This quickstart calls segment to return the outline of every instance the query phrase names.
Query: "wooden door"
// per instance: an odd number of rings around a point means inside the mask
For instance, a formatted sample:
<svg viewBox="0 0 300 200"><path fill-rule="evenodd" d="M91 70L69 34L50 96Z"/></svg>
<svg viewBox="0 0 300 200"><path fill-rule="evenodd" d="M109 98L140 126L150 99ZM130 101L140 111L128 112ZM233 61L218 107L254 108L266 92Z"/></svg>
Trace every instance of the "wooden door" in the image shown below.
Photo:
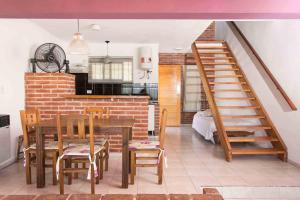
<svg viewBox="0 0 300 200"><path fill-rule="evenodd" d="M181 120L181 66L179 65L160 65L159 68L159 97L160 111L165 108L167 109L168 113L167 126L180 126Z"/></svg>

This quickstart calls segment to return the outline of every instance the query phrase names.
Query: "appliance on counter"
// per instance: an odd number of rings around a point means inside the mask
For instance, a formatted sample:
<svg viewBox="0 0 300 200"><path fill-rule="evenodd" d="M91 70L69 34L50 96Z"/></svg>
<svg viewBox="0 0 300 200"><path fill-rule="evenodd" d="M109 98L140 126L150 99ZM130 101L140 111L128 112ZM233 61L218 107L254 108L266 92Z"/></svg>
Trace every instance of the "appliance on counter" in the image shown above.
<svg viewBox="0 0 300 200"><path fill-rule="evenodd" d="M11 157L10 146L10 119L9 115L0 115L0 169L8 165L9 164L8 162Z"/></svg>

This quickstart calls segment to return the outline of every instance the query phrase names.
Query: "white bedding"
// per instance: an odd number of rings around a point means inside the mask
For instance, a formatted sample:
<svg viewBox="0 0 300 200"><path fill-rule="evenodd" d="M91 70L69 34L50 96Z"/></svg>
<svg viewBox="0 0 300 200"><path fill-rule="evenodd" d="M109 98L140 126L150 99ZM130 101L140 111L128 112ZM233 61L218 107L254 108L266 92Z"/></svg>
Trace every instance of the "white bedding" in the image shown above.
<svg viewBox="0 0 300 200"><path fill-rule="evenodd" d="M193 118L192 128L194 129L207 140L212 141L210 142L215 143L213 136L213 134L216 130L216 127L212 116L211 115L210 111L206 110L207 111L200 111L195 114ZM228 126L229 125L241 125L239 126L246 125L256 125L260 124L258 120L254 119L255 120L249 119L239 119L241 120L227 121Z"/></svg>
<svg viewBox="0 0 300 200"><path fill-rule="evenodd" d="M217 130L216 129L214 121L212 116L206 115L207 114L203 111L200 111L196 113L193 118L192 127L194 129L207 140L209 140L213 142L211 143L215 143L213 136L213 132Z"/></svg>

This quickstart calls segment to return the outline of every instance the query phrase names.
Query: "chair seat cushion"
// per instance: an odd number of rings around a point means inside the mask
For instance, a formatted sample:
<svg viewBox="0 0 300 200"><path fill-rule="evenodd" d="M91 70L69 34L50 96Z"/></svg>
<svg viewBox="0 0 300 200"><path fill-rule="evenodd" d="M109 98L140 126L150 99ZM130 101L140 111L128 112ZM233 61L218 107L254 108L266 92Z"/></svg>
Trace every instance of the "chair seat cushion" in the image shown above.
<svg viewBox="0 0 300 200"><path fill-rule="evenodd" d="M146 149L144 150L153 149L160 149L160 145L159 141L151 140L132 140L130 141L129 142L129 150L139 150Z"/></svg>
<svg viewBox="0 0 300 200"><path fill-rule="evenodd" d="M45 141L45 149L48 150L58 150L58 145L57 143L59 142L55 141ZM30 144L30 149L31 149L35 150L36 148L36 143L35 143L31 145ZM69 145L63 144L63 149L66 149L68 146Z"/></svg>
<svg viewBox="0 0 300 200"><path fill-rule="evenodd" d="M64 151L64 155L75 156L89 156L90 154L90 145L88 144L69 144L67 149ZM103 148L103 146L99 145L94 145L94 154L96 154L100 152Z"/></svg>

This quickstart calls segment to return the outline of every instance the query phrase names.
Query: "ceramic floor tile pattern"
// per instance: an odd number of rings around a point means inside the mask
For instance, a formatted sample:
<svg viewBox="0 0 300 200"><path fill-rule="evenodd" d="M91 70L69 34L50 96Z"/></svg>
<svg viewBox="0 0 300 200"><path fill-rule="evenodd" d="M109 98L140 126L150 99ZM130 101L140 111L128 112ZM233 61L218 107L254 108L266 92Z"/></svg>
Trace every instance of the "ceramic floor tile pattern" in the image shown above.
<svg viewBox="0 0 300 200"><path fill-rule="evenodd" d="M121 155L117 153L112 153L109 162L109 171L104 173L104 177L96 187L96 193L101 194L135 194L139 193L158 194L180 193L183 194L201 193L204 187L217 187L227 199L240 198L250 199L254 197L257 199L261 198L286 199L300 198L300 169L288 163L285 163L272 156L250 156L234 157L232 162L228 163L224 159L223 151L220 147L205 141L190 127L185 126L178 128L167 128L166 147L167 167L164 171L164 180L162 185L157 184L156 170L153 168L138 168L134 186L130 185L128 189L124 189L120 188L121 180ZM0 170L0 195L13 194L58 194L58 186L52 186L51 171L47 171L46 187L42 189L36 189L35 184L35 174L33 169L33 185L25 185L25 172L22 161ZM84 174L80 179L74 180L72 185L65 185L65 190L67 194L86 193L90 193L90 185ZM260 188L266 188L269 194L262 195ZM272 188L276 189L280 192L272 192ZM257 193L256 197L253 193Z"/></svg>

